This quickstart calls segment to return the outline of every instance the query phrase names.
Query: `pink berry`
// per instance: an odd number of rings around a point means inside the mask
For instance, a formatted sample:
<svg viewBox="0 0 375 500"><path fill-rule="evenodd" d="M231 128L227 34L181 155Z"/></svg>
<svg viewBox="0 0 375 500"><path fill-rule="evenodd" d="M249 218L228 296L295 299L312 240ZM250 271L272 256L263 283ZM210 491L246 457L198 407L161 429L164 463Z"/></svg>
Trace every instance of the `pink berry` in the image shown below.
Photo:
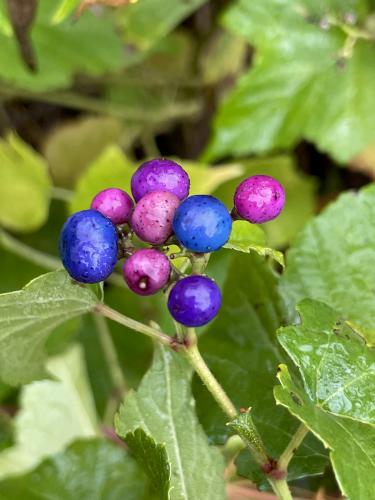
<svg viewBox="0 0 375 500"><path fill-rule="evenodd" d="M123 190L116 188L108 188L98 193L92 201L90 208L98 211L109 219L115 224L123 224L129 220L133 209L133 201L129 195Z"/></svg>
<svg viewBox="0 0 375 500"><path fill-rule="evenodd" d="M170 262L164 254L154 249L139 249L124 262L123 269L124 278L130 289L139 295L145 296L154 294L164 287L168 282L171 270Z"/></svg>
<svg viewBox="0 0 375 500"><path fill-rule="evenodd" d="M174 194L166 191L155 191L147 194L139 200L134 210L131 221L133 230L138 237L142 240L155 245L163 244L173 234L173 229L172 224L175 213L180 201Z"/></svg>
<svg viewBox="0 0 375 500"><path fill-rule="evenodd" d="M285 192L283 186L275 179L269 176L263 175L256 175L248 178L239 184L234 196L234 206L237 213L240 217L253 223L263 223L271 220L277 217L284 208L285 200Z"/></svg>

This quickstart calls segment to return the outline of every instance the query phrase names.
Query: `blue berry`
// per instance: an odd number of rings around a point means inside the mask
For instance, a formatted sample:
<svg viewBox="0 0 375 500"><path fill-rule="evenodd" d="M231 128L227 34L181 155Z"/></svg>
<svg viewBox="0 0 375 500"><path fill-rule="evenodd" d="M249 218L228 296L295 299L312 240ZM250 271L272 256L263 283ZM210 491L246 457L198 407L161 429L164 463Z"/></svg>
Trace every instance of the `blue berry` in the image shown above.
<svg viewBox="0 0 375 500"><path fill-rule="evenodd" d="M59 249L62 261L65 268L72 278L83 283L95 283L105 280L112 272L117 262L118 246L118 238L116 229L112 222L96 210L91 209L78 212L68 218L61 231Z"/></svg>
<svg viewBox="0 0 375 500"><path fill-rule="evenodd" d="M212 252L222 247L228 240L231 232L232 224L232 219L227 209L223 203L215 197L206 195L195 195L191 196L181 203L176 212L173 223L173 229L178 240L184 247L193 252L202 253Z"/></svg>
<svg viewBox="0 0 375 500"><path fill-rule="evenodd" d="M210 279L206 277L197 275L193 275L182 279L173 287L170 293L168 301L168 308L173 318L178 322L189 327L196 327L201 326L211 321L217 314L221 306L221 293L219 287Z"/></svg>

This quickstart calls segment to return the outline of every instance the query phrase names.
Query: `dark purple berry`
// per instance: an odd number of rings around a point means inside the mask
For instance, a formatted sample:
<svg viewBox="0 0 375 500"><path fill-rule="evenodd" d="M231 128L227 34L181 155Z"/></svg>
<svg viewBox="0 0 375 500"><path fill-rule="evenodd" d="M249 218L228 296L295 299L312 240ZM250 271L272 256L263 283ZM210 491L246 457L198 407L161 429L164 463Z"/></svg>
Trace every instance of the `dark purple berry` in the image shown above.
<svg viewBox="0 0 375 500"><path fill-rule="evenodd" d="M123 269L124 278L130 289L136 293L144 296L154 294L164 287L168 282L171 270L170 262L164 254L154 249L140 249L133 254L124 262Z"/></svg>
<svg viewBox="0 0 375 500"><path fill-rule="evenodd" d="M197 275L193 275L179 280L171 290L168 301L168 308L173 318L178 322L186 326L191 327L201 326L211 321L217 314L221 306L221 293L219 288L214 281L206 277Z"/></svg>
<svg viewBox="0 0 375 500"><path fill-rule="evenodd" d="M64 266L72 278L80 282L87 283L95 283L105 280L112 272L117 262L118 244L118 238L116 229L112 222L98 211L90 209L78 212L68 218L61 231L59 249L61 258Z"/></svg>
<svg viewBox="0 0 375 500"><path fill-rule="evenodd" d="M269 176L263 175L256 175L246 179L242 182L238 186L234 196L234 204L235 210L240 217L253 223L263 223L271 220L277 217L284 208L285 200L285 192L283 186L275 179Z"/></svg>
<svg viewBox="0 0 375 500"><path fill-rule="evenodd" d="M156 245L163 244L171 235L173 231L172 224L175 212L180 202L178 198L173 194L169 192L155 191L147 194L138 202L134 210L131 221L132 227L136 235L143 241Z"/></svg>
<svg viewBox="0 0 375 500"><path fill-rule="evenodd" d="M173 223L173 227L176 237L183 246L189 250L194 252L201 253L212 252L222 247L229 240L232 224L232 220L228 210L222 202L213 196L203 195L191 196L183 201L177 210L175 216Z"/></svg>
<svg viewBox="0 0 375 500"><path fill-rule="evenodd" d="M111 220L115 224L122 224L128 221L131 215L133 207L133 201L125 191L117 188L108 188L98 193L92 201L91 208L98 211Z"/></svg>
<svg viewBox="0 0 375 500"><path fill-rule="evenodd" d="M187 197L189 193L190 183L189 176L179 164L167 159L153 159L142 164L133 175L131 182L131 188L134 199L137 201L150 192L159 191L166 191L170 192L182 200Z"/></svg>

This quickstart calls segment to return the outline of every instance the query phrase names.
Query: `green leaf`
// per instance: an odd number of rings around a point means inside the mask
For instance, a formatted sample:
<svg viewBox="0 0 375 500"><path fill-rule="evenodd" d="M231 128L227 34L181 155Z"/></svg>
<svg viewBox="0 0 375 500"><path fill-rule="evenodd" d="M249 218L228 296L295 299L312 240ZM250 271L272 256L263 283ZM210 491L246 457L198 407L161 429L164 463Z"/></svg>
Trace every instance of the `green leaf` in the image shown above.
<svg viewBox="0 0 375 500"><path fill-rule="evenodd" d="M237 408L251 408L251 415L263 439L268 455L277 460L299 425L287 412L277 408L274 401L273 390L277 365L286 359L276 339L276 330L283 324L285 311L280 297L277 292L278 278L266 261L254 253L249 254L236 254L229 267L226 281L223 290L223 305L216 320L206 329L199 341L200 350L214 374L227 392ZM228 428L221 412L203 385L197 379L194 390L197 401L198 416L209 436L217 443L223 443L228 436ZM323 470L326 462L323 449L314 438L308 437L297 452L291 463L289 470L291 479L319 473ZM264 475L253 460L248 451L243 451L237 461L239 473L264 486L266 482Z"/></svg>
<svg viewBox="0 0 375 500"><path fill-rule="evenodd" d="M172 500L183 499L206 500L207 498L224 499L224 483L223 479L224 465L219 451L209 446L205 434L199 425L195 415L195 406L190 387L191 381L191 370L182 356L163 347L157 346L152 367L145 376L137 392L130 392L115 419L116 430L121 437L125 437L128 433L140 428L157 442L165 444L171 465L171 488L170 496Z"/></svg>
<svg viewBox="0 0 375 500"><path fill-rule="evenodd" d="M135 168L133 164L127 159L118 146L111 145L107 147L97 159L90 165L79 179L76 188L74 195L70 203L70 209L71 213L88 208L94 196L100 191L109 187L117 187L125 190L130 193L130 180Z"/></svg>
<svg viewBox="0 0 375 500"><path fill-rule="evenodd" d="M206 160L230 155L239 156L251 153L261 153L276 149L292 147L303 138L316 143L318 148L329 153L339 162L344 162L360 152L375 139L375 100L368 82L375 80L375 67L371 62L374 56L374 48L371 40L357 39L354 47L348 49L346 30L358 31L360 26L345 25L344 15L351 12L359 18L371 10L367 2L343 2L338 10L336 2L312 2L308 0L266 0L260 3L239 0L227 10L223 19L225 26L236 34L240 34L257 49L253 65L250 70L238 83L230 95L223 103L215 120L213 137L206 153ZM328 30L321 27L321 19L332 19Z"/></svg>
<svg viewBox="0 0 375 500"><path fill-rule="evenodd" d="M132 432L126 434L125 440L135 458L145 471L150 480L153 489L161 500L168 500L170 487L171 473L171 469L165 445L156 443L154 439L141 428L137 428Z"/></svg>
<svg viewBox="0 0 375 500"><path fill-rule="evenodd" d="M206 0L174 0L143 0L130 5L117 13L116 17L123 29L126 42L142 51L148 50L159 40L171 31L184 19L205 3Z"/></svg>
<svg viewBox="0 0 375 500"><path fill-rule="evenodd" d="M221 185L214 193L215 195L230 207L233 205L233 196L236 188L240 181L249 176L259 174L269 175L275 177L284 187L286 194L286 202L285 207L281 214L274 220L262 225L267 235L268 244L272 247L282 247L288 244L305 224L307 220L313 215L315 202L314 198L315 184L313 179L302 174L297 170L292 159L286 156L251 160L242 160L239 164L242 170L238 177L234 177Z"/></svg>
<svg viewBox="0 0 375 500"><path fill-rule="evenodd" d="M69 448L44 461L33 471L25 475L12 478L0 482L0 497L4 500L9 500L17 498L24 500L69 500L101 498L107 500L145 500L146 485L144 476L135 463L119 446L103 439L75 441Z"/></svg>
<svg viewBox="0 0 375 500"><path fill-rule="evenodd" d="M301 373L308 396L322 409L341 416L346 416L367 423L375 423L375 408L373 402L373 397L375 385L375 352L369 349L362 340L345 323L340 316L323 303L306 299L297 306L297 310L300 316L300 324L283 328L278 332L278 340L298 367Z"/></svg>
<svg viewBox="0 0 375 500"><path fill-rule="evenodd" d="M5 382L15 386L41 377L45 375L43 364L45 356L43 345L51 331L66 320L85 313L93 309L98 300L90 288L74 284L65 271L57 271L43 275L29 283L23 290L0 295L0 306L2 313L0 319L0 376Z"/></svg>
<svg viewBox="0 0 375 500"><path fill-rule="evenodd" d="M0 224L12 230L19 231L33 231L42 225L48 217L50 181L46 164L43 158L33 150L20 139L14 135L10 135L5 139L0 140Z"/></svg>
<svg viewBox="0 0 375 500"><path fill-rule="evenodd" d="M35 467L41 460L62 450L75 439L95 437L98 433L95 409L91 390L88 384L82 348L75 344L64 354L50 359L47 364L47 369L54 379L35 382L22 388L20 400L21 408L14 420L15 445L0 452L0 478L15 474L23 473Z"/></svg>
<svg viewBox="0 0 375 500"><path fill-rule="evenodd" d="M335 474L343 494L352 500L367 500L373 496L373 484L370 478L375 476L375 430L373 426L341 416L335 415L324 410L312 399L292 380L286 366L281 365L278 377L282 385L275 388L275 396L278 403L288 408L290 412L302 421L330 450L330 457Z"/></svg>
<svg viewBox="0 0 375 500"><path fill-rule="evenodd" d="M37 59L38 69L34 74L28 70L19 56L17 45L12 33L0 31L0 76L4 82L17 88L42 91L70 86L76 74L81 73L91 76L97 76L110 71L120 69L123 63L121 40L116 34L111 23L103 15L98 17L87 11L75 24L68 20L58 24L53 24L52 19L56 4L55 0L43 0L38 7L38 14L34 23L31 36Z"/></svg>
<svg viewBox="0 0 375 500"><path fill-rule="evenodd" d="M278 262L282 266L284 266L284 258L282 253L271 248L265 246L266 240L265 234L261 228L246 221L235 221L232 227L232 230L229 241L224 246L224 248L230 249L246 253L253 251L262 256L269 256Z"/></svg>
<svg viewBox="0 0 375 500"><path fill-rule="evenodd" d="M375 215L375 185L371 185L358 193L350 192L343 194L320 215L310 222L300 234L287 255L287 269L281 281L281 291L288 303L289 308L292 312L296 303L305 298L311 298L324 302L340 313L372 346L375 342L375 306L373 285L375 280L375 227L373 222Z"/></svg>
<svg viewBox="0 0 375 500"><path fill-rule="evenodd" d="M121 124L115 119L108 117L84 117L73 122L63 125L52 132L44 145L44 153L50 168L55 184L66 187L71 187L86 168L101 154L104 149L112 143L116 143L120 136L121 132Z"/></svg>

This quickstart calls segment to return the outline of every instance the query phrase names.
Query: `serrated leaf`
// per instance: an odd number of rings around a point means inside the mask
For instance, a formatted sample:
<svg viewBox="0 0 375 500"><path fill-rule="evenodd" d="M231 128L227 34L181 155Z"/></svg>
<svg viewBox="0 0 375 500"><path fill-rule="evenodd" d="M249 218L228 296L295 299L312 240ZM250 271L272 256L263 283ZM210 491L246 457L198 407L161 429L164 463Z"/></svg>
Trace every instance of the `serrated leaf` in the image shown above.
<svg viewBox="0 0 375 500"><path fill-rule="evenodd" d="M219 188L215 190L214 195L220 199L230 207L233 205L233 196L238 185L243 179L249 176L260 174L269 175L276 178L284 187L286 194L286 203L284 209L280 215L274 220L262 225L267 235L268 244L273 247L282 247L288 245L309 218L313 215L315 202L314 198L315 184L313 178L302 174L297 169L292 159L286 156L280 156L261 159L247 160L241 160L238 164L242 166L242 171L239 176L223 183Z"/></svg>
<svg viewBox="0 0 375 500"><path fill-rule="evenodd" d="M299 424L284 411L280 411L274 404L273 390L277 365L286 358L276 340L276 331L283 322L285 313L281 299L277 291L278 277L266 262L255 253L249 255L237 254L228 269L227 279L223 288L223 305L216 320L207 328L199 341L200 350L215 375L237 407L251 408L252 417L264 442L268 456L277 459L287 445ZM194 386L199 418L210 437L217 443L223 443L228 436L228 429L223 415L203 385L198 380ZM313 437L307 437L291 462L289 470L291 479L321 472L326 462L323 449ZM266 485L265 477L248 452L244 450L237 461L238 470L240 474L249 478L262 486Z"/></svg>
<svg viewBox="0 0 375 500"><path fill-rule="evenodd" d="M190 0L187 2L184 0L140 0L117 12L117 18L124 31L125 41L143 51L149 50L156 42L175 28L183 19L187 17L199 7L204 4L206 0Z"/></svg>
<svg viewBox="0 0 375 500"><path fill-rule="evenodd" d="M225 244L223 248L230 249L246 253L253 251L262 256L268 256L277 261L280 265L284 267L284 258L282 253L266 246L266 237L264 232L261 228L246 221L235 221L232 227L232 231L228 243Z"/></svg>
<svg viewBox="0 0 375 500"><path fill-rule="evenodd" d="M373 482L368 479L375 476L375 430L374 426L330 413L325 411L313 400L292 380L286 366L282 364L278 375L281 385L275 388L275 397L279 404L287 407L289 411L303 422L330 450L330 457L335 474L343 494L352 500L367 500L373 496Z"/></svg>
<svg viewBox="0 0 375 500"><path fill-rule="evenodd" d="M341 314L344 319L350 322L367 341L372 346L375 342L375 308L374 293L375 271L375 227L372 222L375 216L375 185L371 185L358 193L350 192L343 194L322 213L307 225L296 240L287 255L287 269L281 281L281 291L289 305L289 310L293 311L296 303L305 298L311 298L324 302Z"/></svg>
<svg viewBox="0 0 375 500"><path fill-rule="evenodd" d="M104 439L89 439L75 442L65 450L42 462L36 469L25 475L12 478L0 482L0 497L4 500L9 500L17 498L24 500L69 500L101 498L107 500L145 500L145 492L147 485L144 477L134 461L118 446Z"/></svg>
<svg viewBox="0 0 375 500"><path fill-rule="evenodd" d="M132 453L149 478L153 490L161 500L167 500L171 497L169 495L171 475L171 469L165 445L158 443L140 427L125 435L125 440Z"/></svg>
<svg viewBox="0 0 375 500"><path fill-rule="evenodd" d="M38 228L47 220L49 204L49 195L51 184L45 160L15 135L10 135L5 139L0 140L0 224L12 230L28 232Z"/></svg>
<svg viewBox="0 0 375 500"><path fill-rule="evenodd" d="M239 0L227 10L223 19L225 26L236 34L241 34L257 49L255 59L251 69L238 83L228 98L222 104L214 124L214 135L206 153L208 159L232 155L236 156L269 151L278 148L290 148L303 138L315 142L320 149L329 153L339 162L344 162L360 152L375 139L375 100L368 83L375 80L375 69L373 64L374 50L371 40L358 39L352 49L343 49L347 38L345 28L357 30L359 26L339 28L339 23L345 24L345 16L348 12L357 17L363 16L371 10L367 2L342 2L342 6L332 8L333 2L312 2L308 0L267 0L260 3ZM321 19L335 19L326 30L321 24Z"/></svg>
<svg viewBox="0 0 375 500"><path fill-rule="evenodd" d="M98 432L94 404L85 369L85 364L82 350L78 345L74 345L64 354L50 359L47 364L48 371L54 379L35 382L25 386L22 390L20 399L21 407L14 420L15 445L0 452L0 478L28 471L37 465L41 460L62 450L75 439L95 437Z"/></svg>
<svg viewBox="0 0 375 500"><path fill-rule="evenodd" d="M320 409L367 423L375 423L375 409L373 398L375 387L375 352L369 349L361 338L356 335L337 313L323 303L306 299L297 306L297 310L300 316L300 324L283 328L278 333L278 340L298 367L301 373L308 396Z"/></svg>
<svg viewBox="0 0 375 500"><path fill-rule="evenodd" d="M23 290L0 295L0 306L1 310L0 325L0 376L3 381L12 385L18 385L42 377L46 373L43 366L45 357L44 344L51 331L66 320L85 313L93 309L98 301L97 297L90 288L74 284L65 271L55 271L41 276L30 282Z"/></svg>
<svg viewBox="0 0 375 500"><path fill-rule="evenodd" d="M18 48L12 33L0 32L0 75L3 80L16 88L27 89L34 91L42 91L70 86L75 75L80 72L92 76L96 76L122 68L122 49L121 40L116 34L112 25L104 16L97 17L87 11L76 24L66 20L58 24L53 24L52 19L56 5L55 0L44 0L38 4L38 12L31 35L37 61L37 72L31 72L26 68L18 53Z"/></svg>
<svg viewBox="0 0 375 500"><path fill-rule="evenodd" d="M113 118L107 117L84 117L73 122L65 124L53 131L47 139L43 149L53 177L55 184L66 187L71 187L86 168L101 154L104 149L112 143L116 143L120 136L121 130L121 126L120 122Z"/></svg>
<svg viewBox="0 0 375 500"><path fill-rule="evenodd" d="M195 406L190 387L191 381L191 370L182 356L163 347L157 345L152 367L145 376L137 392L132 392L128 394L115 419L116 431L122 437L140 427L157 442L165 444L171 466L171 488L170 496L172 500L206 500L207 498L224 499L224 484L223 479L224 465L219 451L209 446L205 434L199 425L195 415Z"/></svg>

